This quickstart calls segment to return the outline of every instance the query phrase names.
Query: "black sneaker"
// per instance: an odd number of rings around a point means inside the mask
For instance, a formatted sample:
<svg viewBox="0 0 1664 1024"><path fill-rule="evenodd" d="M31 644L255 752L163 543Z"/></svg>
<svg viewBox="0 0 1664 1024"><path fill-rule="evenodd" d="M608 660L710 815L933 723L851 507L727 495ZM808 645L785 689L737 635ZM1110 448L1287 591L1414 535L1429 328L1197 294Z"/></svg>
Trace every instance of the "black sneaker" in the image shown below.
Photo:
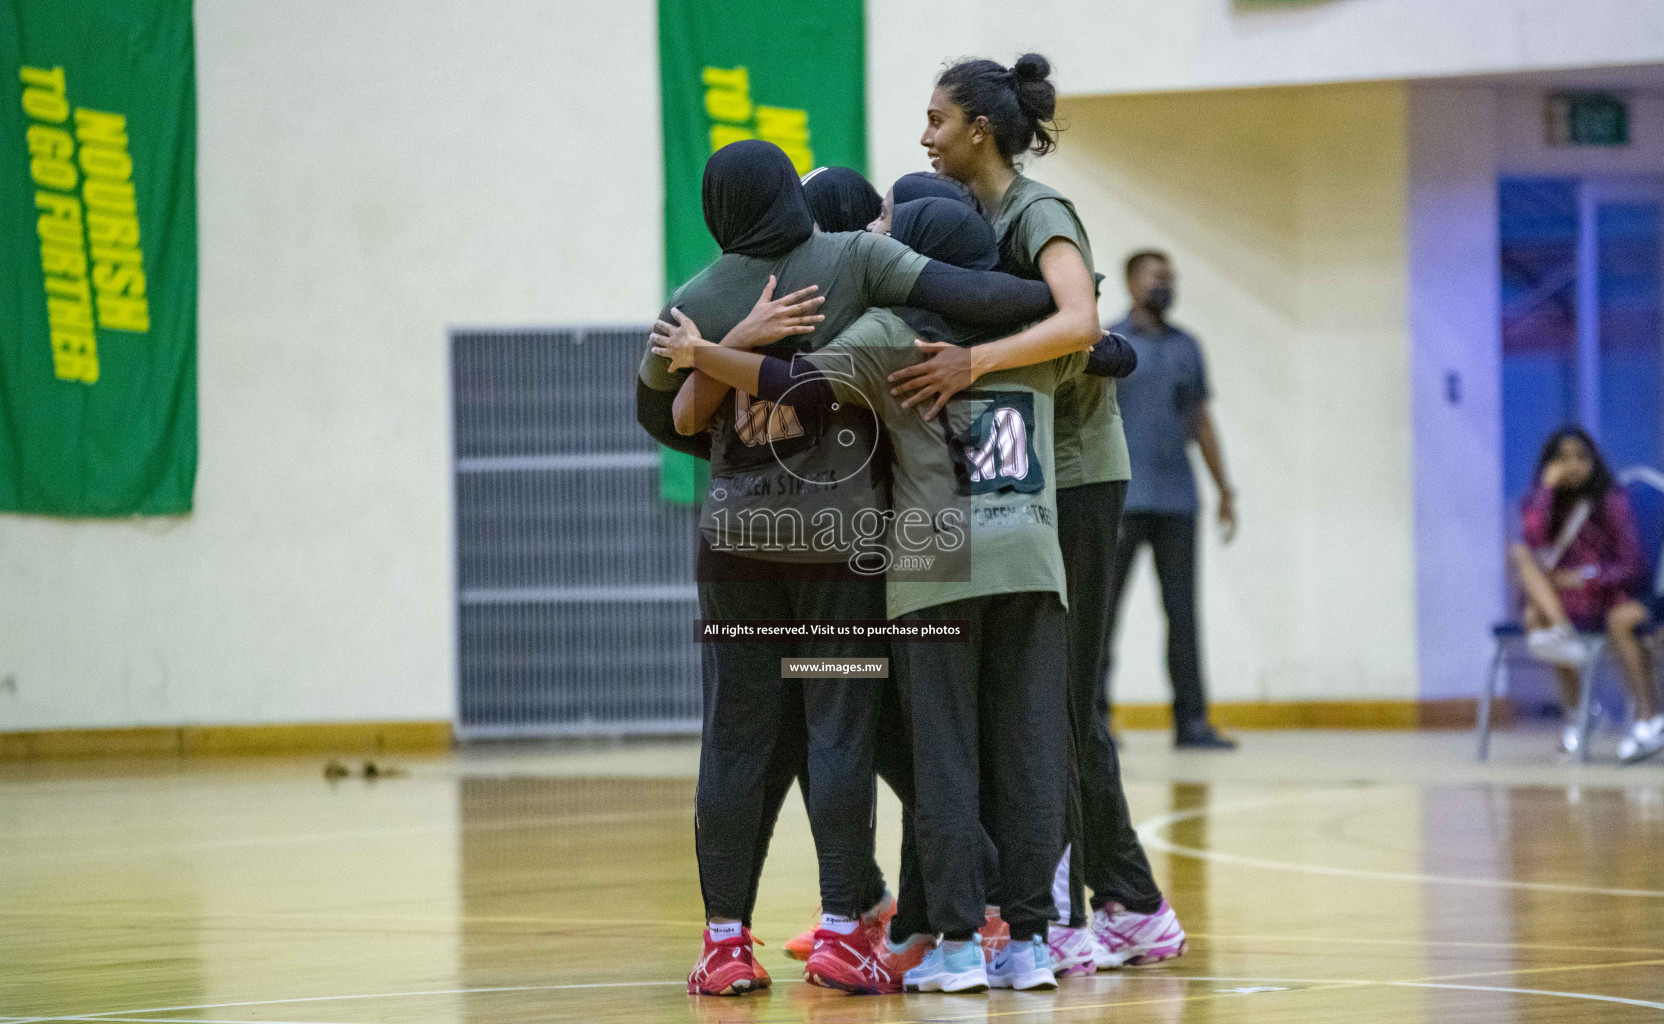
<svg viewBox="0 0 1664 1024"><path fill-rule="evenodd" d="M1206 721L1184 723L1177 731L1175 738L1175 747L1180 749L1235 750L1238 746L1237 742L1220 734Z"/></svg>

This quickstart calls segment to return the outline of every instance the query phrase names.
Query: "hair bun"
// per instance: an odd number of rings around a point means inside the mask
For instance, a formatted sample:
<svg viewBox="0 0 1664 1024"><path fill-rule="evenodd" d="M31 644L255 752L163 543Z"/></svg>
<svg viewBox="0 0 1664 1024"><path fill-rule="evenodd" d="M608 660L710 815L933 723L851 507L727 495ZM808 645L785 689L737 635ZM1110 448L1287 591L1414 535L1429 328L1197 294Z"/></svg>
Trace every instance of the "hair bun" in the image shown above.
<svg viewBox="0 0 1664 1024"><path fill-rule="evenodd" d="M1020 56L1011 69L1018 80L1029 82L1040 82L1045 80L1051 75L1051 67L1048 60L1043 55L1031 53Z"/></svg>
<svg viewBox="0 0 1664 1024"><path fill-rule="evenodd" d="M1048 79L1051 69L1049 62L1043 55L1030 53L1020 57L1011 69L1014 79L1014 89L1019 105L1023 111L1037 122L1048 122L1054 120L1056 109L1056 88ZM1041 156L1050 151L1052 145L1042 138L1037 151Z"/></svg>

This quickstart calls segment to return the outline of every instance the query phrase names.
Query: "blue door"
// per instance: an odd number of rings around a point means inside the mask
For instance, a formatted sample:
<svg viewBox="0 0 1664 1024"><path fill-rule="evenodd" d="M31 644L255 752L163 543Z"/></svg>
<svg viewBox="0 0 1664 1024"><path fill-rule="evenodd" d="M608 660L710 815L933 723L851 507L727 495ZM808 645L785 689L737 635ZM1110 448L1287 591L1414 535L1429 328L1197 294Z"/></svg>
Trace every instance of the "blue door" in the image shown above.
<svg viewBox="0 0 1664 1024"><path fill-rule="evenodd" d="M1595 438L1616 472L1634 465L1660 466L1664 452L1664 374L1664 265L1660 231L1664 229L1664 187L1655 179L1504 177L1499 184L1500 213L1505 499L1513 517L1530 486L1538 453L1547 434L1562 423L1579 422Z"/></svg>

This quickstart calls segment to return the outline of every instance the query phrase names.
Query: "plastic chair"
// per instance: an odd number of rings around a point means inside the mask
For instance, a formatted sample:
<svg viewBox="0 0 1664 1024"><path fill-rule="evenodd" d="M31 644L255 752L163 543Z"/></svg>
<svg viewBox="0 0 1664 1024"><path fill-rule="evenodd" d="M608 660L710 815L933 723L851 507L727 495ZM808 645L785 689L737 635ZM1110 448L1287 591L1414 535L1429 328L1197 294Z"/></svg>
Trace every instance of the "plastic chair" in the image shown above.
<svg viewBox="0 0 1664 1024"><path fill-rule="evenodd" d="M1654 624L1664 622L1664 567L1660 554L1664 549L1664 474L1654 468L1642 466L1625 470L1619 476L1620 483L1624 486L1633 512L1647 578L1653 582L1644 600L1652 614ZM1505 685L1507 648L1510 642L1523 639L1526 631L1522 621L1510 620L1492 626L1494 648L1489 673L1480 694L1477 726L1477 759L1484 762L1488 758L1493 702L1499 691L1499 681ZM1590 654L1579 674L1578 700L1574 720L1579 736L1578 758L1585 763L1589 762L1594 688L1606 649L1605 634L1580 633Z"/></svg>

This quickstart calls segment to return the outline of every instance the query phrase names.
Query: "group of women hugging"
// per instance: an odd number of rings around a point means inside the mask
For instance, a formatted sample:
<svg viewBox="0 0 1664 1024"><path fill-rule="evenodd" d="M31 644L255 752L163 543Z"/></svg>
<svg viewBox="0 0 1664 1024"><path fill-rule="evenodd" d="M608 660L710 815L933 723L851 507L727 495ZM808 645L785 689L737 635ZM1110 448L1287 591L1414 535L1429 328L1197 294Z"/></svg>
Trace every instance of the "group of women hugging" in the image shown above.
<svg viewBox="0 0 1664 1024"><path fill-rule="evenodd" d="M737 995L770 987L749 932L761 869L779 810L795 779L806 803L818 859L821 908L813 929L787 943L810 983L855 993L1055 988L1061 976L1170 959L1185 951L1185 935L1154 879L1129 817L1103 693L1111 566L1129 467L1113 383L1134 365L1129 345L1099 328L1092 248L1070 200L1018 171L1020 158L1055 147L1055 92L1045 58L1028 54L1008 68L987 59L952 64L937 79L922 140L935 172L905 175L882 197L853 170L822 167L799 179L786 154L764 141L735 142L712 155L704 171L703 213L723 255L675 293L659 320L638 376L638 420L660 442L710 461L710 486L701 509L697 580L705 620L950 620L962 629L957 641L757 640L703 644L704 714L695 840L708 929L687 989L694 995ZM906 542L960 555L885 573L840 543L801 544L755 525L846 520L876 512ZM893 897L874 858L875 777L884 779L903 805L902 871ZM888 656L892 678L782 679L782 659Z"/></svg>

